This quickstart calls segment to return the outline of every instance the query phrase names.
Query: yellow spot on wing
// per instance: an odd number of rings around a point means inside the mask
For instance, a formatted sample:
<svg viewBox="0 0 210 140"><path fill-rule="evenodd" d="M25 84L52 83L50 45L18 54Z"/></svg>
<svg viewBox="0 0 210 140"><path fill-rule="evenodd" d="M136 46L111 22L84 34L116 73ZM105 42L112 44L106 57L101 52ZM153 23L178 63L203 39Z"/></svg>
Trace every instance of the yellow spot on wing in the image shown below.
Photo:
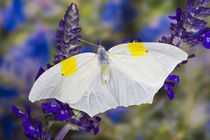
<svg viewBox="0 0 210 140"><path fill-rule="evenodd" d="M129 43L128 48L132 56L136 57L141 56L145 56L148 52L147 48L142 45L145 43L141 43L137 42L139 43Z"/></svg>
<svg viewBox="0 0 210 140"><path fill-rule="evenodd" d="M71 57L59 63L62 65L61 71L62 75L63 76L69 76L73 74L77 71L77 62L75 58L73 57Z"/></svg>

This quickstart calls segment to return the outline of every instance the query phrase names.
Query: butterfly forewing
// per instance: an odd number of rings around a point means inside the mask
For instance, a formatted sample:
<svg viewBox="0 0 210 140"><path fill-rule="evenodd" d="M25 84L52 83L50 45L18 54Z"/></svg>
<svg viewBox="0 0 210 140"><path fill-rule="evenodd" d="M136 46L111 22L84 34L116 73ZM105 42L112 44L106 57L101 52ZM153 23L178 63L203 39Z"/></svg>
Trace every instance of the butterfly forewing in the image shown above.
<svg viewBox="0 0 210 140"><path fill-rule="evenodd" d="M125 73L131 76L132 78L142 82L149 85L154 86L164 82L168 75L173 71L177 64L187 59L187 53L176 47L175 46L162 43L128 43L126 44L118 45L114 47L109 50L110 56L110 61L113 63L121 70Z"/></svg>
<svg viewBox="0 0 210 140"><path fill-rule="evenodd" d="M69 58L57 64L46 71L36 80L30 92L29 96L29 100L33 102L41 99L52 98L56 98L62 100L68 101L70 103L76 102L83 95L85 90L87 89L90 82L91 82L91 78L92 74L96 71L97 63L97 58L95 53L84 53Z"/></svg>

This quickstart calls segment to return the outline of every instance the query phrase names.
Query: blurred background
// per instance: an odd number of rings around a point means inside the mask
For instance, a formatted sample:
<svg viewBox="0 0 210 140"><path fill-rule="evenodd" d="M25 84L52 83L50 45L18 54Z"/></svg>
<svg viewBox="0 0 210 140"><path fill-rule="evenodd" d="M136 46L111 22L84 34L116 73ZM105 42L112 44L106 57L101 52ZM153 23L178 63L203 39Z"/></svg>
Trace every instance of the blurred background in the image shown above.
<svg viewBox="0 0 210 140"><path fill-rule="evenodd" d="M25 104L32 106L32 116L40 120L45 124L46 120L41 112L40 103L31 104L28 99L28 94L40 66L44 66L48 63L52 63L52 57L56 54L55 45L55 37L56 31L59 27L59 20L64 17L65 10L72 1L78 5L80 20L82 38L88 41L98 44L101 42L107 49L119 43L126 37L130 42L139 37L143 41L158 41L161 36L170 34L169 29L170 21L168 15L175 15L176 7L186 8L186 0L86 0L1 0L0 3L0 131L0 140L21 139L27 139L24 135L24 129L21 125L21 119L13 115L11 109L11 105L15 105L23 109ZM157 140L202 139L200 140L210 139L210 73L210 51L200 46L192 49L188 49L188 52L195 53L197 57L190 60L188 64L182 66L172 73L180 75L180 83L175 89L175 98L171 102L164 91L160 90L156 95L152 104L147 104L125 108L121 107L99 115L102 117L99 134L96 136L82 132L70 131L65 139L80 140L86 139L101 140ZM83 43L81 52L97 51ZM59 123L52 126L53 137L63 124Z"/></svg>

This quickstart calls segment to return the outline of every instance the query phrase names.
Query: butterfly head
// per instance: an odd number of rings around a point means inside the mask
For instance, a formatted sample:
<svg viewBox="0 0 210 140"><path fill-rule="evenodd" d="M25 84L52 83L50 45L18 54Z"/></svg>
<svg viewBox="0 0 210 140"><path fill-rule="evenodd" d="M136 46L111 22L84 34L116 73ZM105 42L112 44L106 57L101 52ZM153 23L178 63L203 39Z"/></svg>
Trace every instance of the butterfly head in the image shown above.
<svg viewBox="0 0 210 140"><path fill-rule="evenodd" d="M104 47L101 45L100 46L99 44L97 53L99 56L103 56L106 55L106 51Z"/></svg>
<svg viewBox="0 0 210 140"><path fill-rule="evenodd" d="M98 52L100 49L105 50L105 47L101 45L98 46Z"/></svg>

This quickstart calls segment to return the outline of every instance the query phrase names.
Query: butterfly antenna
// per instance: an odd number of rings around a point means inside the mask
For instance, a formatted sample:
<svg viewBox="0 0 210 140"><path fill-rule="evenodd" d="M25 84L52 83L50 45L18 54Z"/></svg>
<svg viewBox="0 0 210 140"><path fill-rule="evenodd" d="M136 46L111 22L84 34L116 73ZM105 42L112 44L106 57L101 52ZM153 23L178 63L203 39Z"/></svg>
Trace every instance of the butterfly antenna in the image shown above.
<svg viewBox="0 0 210 140"><path fill-rule="evenodd" d="M80 40L82 42L86 43L95 47L99 47L99 46L95 44L82 39L78 38L78 40Z"/></svg>
<svg viewBox="0 0 210 140"><path fill-rule="evenodd" d="M102 41L102 37L100 38L100 42L99 46L103 46L101 45Z"/></svg>

